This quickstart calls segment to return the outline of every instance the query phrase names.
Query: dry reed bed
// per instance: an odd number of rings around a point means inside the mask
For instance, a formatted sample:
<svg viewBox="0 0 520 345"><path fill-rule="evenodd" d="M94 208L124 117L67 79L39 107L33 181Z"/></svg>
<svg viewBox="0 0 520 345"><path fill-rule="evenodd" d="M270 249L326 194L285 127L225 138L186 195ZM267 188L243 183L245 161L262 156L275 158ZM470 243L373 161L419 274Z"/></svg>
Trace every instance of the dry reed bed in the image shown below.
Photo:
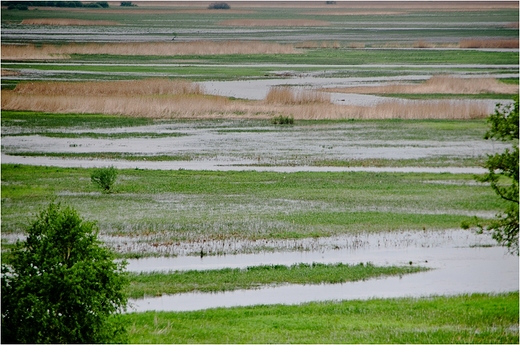
<svg viewBox="0 0 520 345"><path fill-rule="evenodd" d="M36 85L29 83L21 83L12 91L2 90L1 107L5 110L27 110L58 113L97 113L127 116L157 118L245 118L268 119L276 115L292 116L296 119L390 119L394 118L411 119L469 119L486 117L491 112L486 102L435 101L389 102L370 107L354 106L345 106L333 104L321 93L307 90L296 91L285 88L274 88L271 95L262 101L231 100L225 97L205 95L196 85L190 86L184 81L147 80L128 82L93 82L72 84L59 82L47 83L43 82ZM135 90L144 82L142 91ZM180 84L176 86L169 83Z"/></svg>
<svg viewBox="0 0 520 345"><path fill-rule="evenodd" d="M120 23L114 21L98 20L82 20L78 19L58 18L36 18L32 19L26 19L22 20L21 25L45 25L68 26L108 26L119 25Z"/></svg>
<svg viewBox="0 0 520 345"><path fill-rule="evenodd" d="M442 76L434 76L420 84L399 84L375 86L367 86L325 89L325 91L331 92L348 93L377 94L446 94L469 94L492 93L514 94L518 93L519 89L518 85L505 84L500 82L494 78L463 78L452 76L440 75Z"/></svg>
<svg viewBox="0 0 520 345"><path fill-rule="evenodd" d="M268 27L308 27L325 26L329 26L330 22L318 20L296 19L287 19L283 20L269 19L237 19L235 20L228 20L219 22L219 25L228 26L241 26Z"/></svg>
<svg viewBox="0 0 520 345"><path fill-rule="evenodd" d="M198 84L185 80L153 79L147 79L143 80L119 81L99 81L77 82L31 82L19 83L16 88L16 92L20 94L33 95L50 95L73 96L125 96L148 95L178 95L195 94L200 95L204 93L202 87Z"/></svg>
<svg viewBox="0 0 520 345"><path fill-rule="evenodd" d="M262 42L252 42L230 41L222 42L199 41L195 42L175 42L135 43L105 43L107 44L95 43L59 45L44 44L40 48L31 44L25 45L2 45L1 55L3 60L49 59L64 58L69 58L71 54L98 54L121 55L151 55L164 56L187 55L207 55L230 54L297 54L298 50L293 45Z"/></svg>
<svg viewBox="0 0 520 345"><path fill-rule="evenodd" d="M461 40L459 44L460 48L497 48L510 49L519 48L519 39L517 38L515 39L469 39Z"/></svg>

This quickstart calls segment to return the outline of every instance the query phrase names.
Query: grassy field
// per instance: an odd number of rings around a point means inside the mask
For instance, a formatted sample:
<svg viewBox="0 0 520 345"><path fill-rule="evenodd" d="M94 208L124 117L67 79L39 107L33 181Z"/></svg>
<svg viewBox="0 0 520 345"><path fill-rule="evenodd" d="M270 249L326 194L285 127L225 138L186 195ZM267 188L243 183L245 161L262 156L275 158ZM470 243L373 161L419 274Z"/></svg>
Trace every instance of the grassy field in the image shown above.
<svg viewBox="0 0 520 345"><path fill-rule="evenodd" d="M201 311L176 313L159 312L134 313L123 316L128 326L131 343L350 343L519 343L518 328L518 292L506 294L490 295L471 295L467 296L396 299L312 303L294 306L286 306L280 305L214 309Z"/></svg>
<svg viewBox="0 0 520 345"><path fill-rule="evenodd" d="M473 215L492 215L501 208L501 203L490 188L484 185L474 185L472 175L373 173L282 173L120 170L114 194L102 195L90 181L90 169L39 167L16 165L2 165L2 230L4 234L22 233L30 214L34 214L51 199L73 205L88 219L97 221L102 234L114 237L132 237L145 246L138 249L120 249L125 256L156 255L155 243L173 250L175 242L194 244L209 241L204 254L223 254L222 248L208 245L215 241L244 241L309 238L352 233L425 229L457 229L462 222L472 222ZM247 252L257 247L244 246L241 250ZM200 255L200 247L187 255Z"/></svg>
<svg viewBox="0 0 520 345"><path fill-rule="evenodd" d="M140 298L148 296L160 296L164 294L173 294L197 291L202 292L213 292L232 291L240 289L256 289L265 286L279 286L285 284L321 284L325 283L332 284L356 281L374 278L379 278L394 275L402 275L424 271L427 269L416 266L394 267L378 267L369 263L356 265L338 264L322 264L318 263L308 264L301 263L291 266L277 265L248 267L244 269L229 269L201 271L180 271L165 273L154 272L150 273L130 274L129 298Z"/></svg>

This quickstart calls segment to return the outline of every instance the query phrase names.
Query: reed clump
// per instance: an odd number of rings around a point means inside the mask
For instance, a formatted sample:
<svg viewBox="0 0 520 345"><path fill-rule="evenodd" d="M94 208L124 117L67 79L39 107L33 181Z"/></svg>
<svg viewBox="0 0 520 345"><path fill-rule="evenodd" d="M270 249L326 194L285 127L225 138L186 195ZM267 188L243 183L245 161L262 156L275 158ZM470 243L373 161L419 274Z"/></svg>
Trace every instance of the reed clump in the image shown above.
<svg viewBox="0 0 520 345"><path fill-rule="evenodd" d="M136 81L86 82L82 83L60 82L19 83L14 90L2 90L1 106L3 110L25 110L56 113L94 113L137 117L160 118L227 118L272 119L274 115L296 120L313 119L392 119L396 118L407 119L464 119L485 118L493 111L485 101L413 101L401 102L391 101L373 106L349 106L333 104L327 94L311 90L292 90L288 87L273 88L264 100L255 101L235 100L220 96L207 95L197 84L186 81L154 80Z"/></svg>
<svg viewBox="0 0 520 345"><path fill-rule="evenodd" d="M45 25L68 26L108 26L119 25L119 23L114 21L100 20L85 20L65 18L34 18L30 19L26 19L22 20L21 25Z"/></svg>
<svg viewBox="0 0 520 345"><path fill-rule="evenodd" d="M124 96L147 95L202 95L204 91L200 84L184 80L154 79L147 79L143 80L121 81L100 81L78 82L33 82L19 83L15 89L18 94L76 96Z"/></svg>
<svg viewBox="0 0 520 345"><path fill-rule="evenodd" d="M484 78L463 78L445 75L434 76L422 83L418 84L397 84L374 86L351 87L341 88L330 88L325 90L330 92L351 93L374 94L470 94L493 93L514 94L518 93L519 85L506 84L499 81L497 79L488 77Z"/></svg>
<svg viewBox="0 0 520 345"><path fill-rule="evenodd" d="M83 54L88 55L103 54L112 55L167 56L200 55L243 54L296 54L300 52L292 45L264 42L232 41L221 42L203 41L198 41L194 42L136 42L114 43L76 43L64 45L43 44L40 48L31 44L23 45L14 45L2 44L2 60L58 59L69 59L71 54Z"/></svg>
<svg viewBox="0 0 520 345"><path fill-rule="evenodd" d="M265 98L265 102L268 104L276 104L289 105L308 104L319 103L330 104L330 95L325 93L314 90L295 90L291 88L286 86L276 87L271 88Z"/></svg>
<svg viewBox="0 0 520 345"><path fill-rule="evenodd" d="M252 27L250 26L259 27L309 27L324 26L328 26L331 24L329 22L320 20L304 19L236 19L232 20L228 20L222 21L218 25L227 26L243 26Z"/></svg>
<svg viewBox="0 0 520 345"><path fill-rule="evenodd" d="M460 41L459 44L460 48L493 48L512 49L519 48L519 41L518 37L513 39L465 39Z"/></svg>

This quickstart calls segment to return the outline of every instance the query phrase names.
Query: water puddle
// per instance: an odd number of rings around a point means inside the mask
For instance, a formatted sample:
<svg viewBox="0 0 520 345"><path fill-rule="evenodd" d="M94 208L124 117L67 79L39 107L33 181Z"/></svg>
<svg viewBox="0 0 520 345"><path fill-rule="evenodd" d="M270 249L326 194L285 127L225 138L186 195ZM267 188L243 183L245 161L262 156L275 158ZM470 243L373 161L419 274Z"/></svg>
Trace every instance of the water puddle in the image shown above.
<svg viewBox="0 0 520 345"><path fill-rule="evenodd" d="M157 257L129 260L128 270L135 272L168 271L185 270L203 270L227 268L243 268L252 266L278 264L291 265L298 263L334 263L339 262L353 264L361 262L371 262L377 265L407 264L411 261L421 261L420 256L410 256L414 249L419 251L415 254L426 248L459 248L471 246L488 246L496 244L489 236L477 235L471 231L456 229L458 230L428 231L408 231L381 233L366 233L318 238L310 238L295 240L277 240L280 244L275 244L276 240L270 242L268 247L285 247L287 251L268 253L196 257L195 256ZM259 246L268 246L262 241L257 241ZM289 251L291 248L301 248L301 251ZM406 249L406 254L400 251Z"/></svg>
<svg viewBox="0 0 520 345"><path fill-rule="evenodd" d="M469 293L497 293L518 290L518 262L517 257L509 257L504 255L504 250L500 248L475 248L443 251L444 255L450 255L449 267L403 276L341 284L303 285L287 285L279 287L269 287L256 290L241 290L233 292L219 293L192 293L132 300L130 311L140 312L153 310L162 311L187 311L221 307L227 307L272 304L297 304L315 301L345 300L379 298L416 297L424 297L432 295L453 295ZM435 257L434 251L430 250L425 257Z"/></svg>
<svg viewBox="0 0 520 345"><path fill-rule="evenodd" d="M249 171L290 173L295 172L375 172L406 173L440 173L463 174L481 174L487 172L485 168L471 167L362 167L338 167L292 166L251 166L257 162L253 160L229 160L207 161L133 161L93 159L70 159L49 157L14 156L2 154L1 159L2 163L7 164L18 164L42 166L72 167L81 168L90 168L112 166L119 169L138 169L161 170L196 170L219 171Z"/></svg>
<svg viewBox="0 0 520 345"><path fill-rule="evenodd" d="M358 242L357 246L336 250L332 249L306 252L272 253L216 257L202 257L156 258L131 260L128 268L132 271L180 270L191 269L214 269L226 267L244 267L263 264L278 264L289 265L300 262L347 263L371 262L377 265L417 265L432 268L429 272L342 284L300 285L285 285L281 286L221 293L190 293L132 300L132 311L162 310L167 311L184 311L220 307L226 307L265 304L295 304L313 301L425 296L434 295L452 295L466 293L494 293L519 290L519 264L517 256L509 255L504 248L489 246L494 242L488 236L476 235L468 231L454 230L439 232L403 232L399 234L372 234L350 239L353 243Z"/></svg>

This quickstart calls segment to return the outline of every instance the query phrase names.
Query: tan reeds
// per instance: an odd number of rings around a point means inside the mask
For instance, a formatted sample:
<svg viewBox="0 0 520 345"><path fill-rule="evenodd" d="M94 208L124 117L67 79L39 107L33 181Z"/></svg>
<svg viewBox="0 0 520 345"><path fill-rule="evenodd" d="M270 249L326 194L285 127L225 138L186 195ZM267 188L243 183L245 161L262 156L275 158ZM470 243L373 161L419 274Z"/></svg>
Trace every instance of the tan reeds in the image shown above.
<svg viewBox="0 0 520 345"><path fill-rule="evenodd" d="M219 21L219 25L228 26L244 26L251 27L249 26L259 27L306 27L325 26L329 26L330 22L318 20L298 19L285 19L281 20L275 19L237 19L235 20L228 20L220 22Z"/></svg>
<svg viewBox="0 0 520 345"><path fill-rule="evenodd" d="M160 56L191 55L245 54L294 54L299 53L292 45L263 42L251 42L229 41L223 42L201 41L195 42L174 42L134 43L108 43L104 44L98 43L75 44L61 45L49 45L45 44L40 47L36 47L33 45L8 45L2 44L2 60L10 60L46 59L61 58L67 58L72 54L94 54Z"/></svg>
<svg viewBox="0 0 520 345"><path fill-rule="evenodd" d="M280 87L275 87L271 88L266 96L265 101L268 104L296 105L304 104L323 103L330 103L330 95L319 91L302 89L303 90L295 90L292 88L285 86Z"/></svg>
<svg viewBox="0 0 520 345"><path fill-rule="evenodd" d="M88 96L92 95L99 96L124 96L147 95L178 95L195 94L199 95L204 93L200 85L186 80L150 79L143 80L121 81L104 81L72 82L31 82L19 83L14 90L19 94L75 96Z"/></svg>
<svg viewBox="0 0 520 345"><path fill-rule="evenodd" d="M495 48L510 49L519 48L519 41L518 37L513 39L467 39L461 40L459 44L460 48Z"/></svg>
<svg viewBox="0 0 520 345"><path fill-rule="evenodd" d="M365 86L357 87L335 88L325 90L331 92L348 93L377 94L441 94L469 94L492 93L517 94L519 89L518 85L514 85L502 83L494 78L463 78L452 76L441 75L435 76L420 84L399 84L376 86Z"/></svg>
<svg viewBox="0 0 520 345"><path fill-rule="evenodd" d="M415 42L414 41L413 48L433 48L433 45L430 43L424 40L420 40Z"/></svg>
<svg viewBox="0 0 520 345"><path fill-rule="evenodd" d="M36 18L32 19L26 19L22 20L21 24L26 25L45 25L68 26L108 26L119 25L119 23L114 21L98 20L85 20L65 18Z"/></svg>
<svg viewBox="0 0 520 345"><path fill-rule="evenodd" d="M13 90L2 90L1 106L3 110L27 110L58 113L98 113L127 116L157 118L261 118L268 119L276 115L292 116L296 119L386 119L394 118L411 119L462 119L483 118L492 112L487 102L471 101L434 101L388 102L371 107L357 106L345 106L333 104L321 98L321 93L303 89L303 96L295 97L299 93L291 90L276 90L286 96L278 100L247 101L239 100L231 100L225 97L204 95L196 85L181 81L173 81L173 87L165 79L127 82L101 82L75 83L59 82L21 83Z"/></svg>

